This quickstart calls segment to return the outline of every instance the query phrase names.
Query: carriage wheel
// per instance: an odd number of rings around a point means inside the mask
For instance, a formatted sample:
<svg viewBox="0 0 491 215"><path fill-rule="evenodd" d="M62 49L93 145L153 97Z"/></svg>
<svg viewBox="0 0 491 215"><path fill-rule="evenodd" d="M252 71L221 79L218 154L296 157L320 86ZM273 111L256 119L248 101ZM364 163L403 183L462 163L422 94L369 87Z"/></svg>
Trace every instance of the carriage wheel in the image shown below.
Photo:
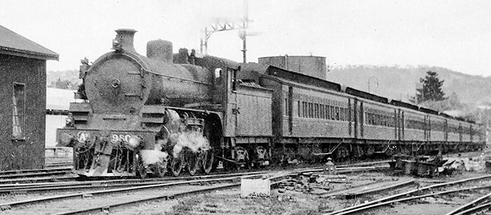
<svg viewBox="0 0 491 215"><path fill-rule="evenodd" d="M214 154L212 149L208 150L205 150L203 153L202 165L202 169L205 174L209 174L211 171L213 166L214 160Z"/></svg>
<svg viewBox="0 0 491 215"><path fill-rule="evenodd" d="M143 162L140 156L138 158L137 172L140 177L140 178L145 179L143 178L147 178L148 174L147 176L147 170L143 163Z"/></svg>
<svg viewBox="0 0 491 215"><path fill-rule="evenodd" d="M188 154L187 167L188 171L191 176L195 175L199 167L199 156L198 158L197 153L189 152Z"/></svg>
<svg viewBox="0 0 491 215"><path fill-rule="evenodd" d="M173 157L172 158L170 164L170 170L173 175L177 177L178 176L179 176L182 170L184 163L182 153L180 153L180 154L177 158Z"/></svg>

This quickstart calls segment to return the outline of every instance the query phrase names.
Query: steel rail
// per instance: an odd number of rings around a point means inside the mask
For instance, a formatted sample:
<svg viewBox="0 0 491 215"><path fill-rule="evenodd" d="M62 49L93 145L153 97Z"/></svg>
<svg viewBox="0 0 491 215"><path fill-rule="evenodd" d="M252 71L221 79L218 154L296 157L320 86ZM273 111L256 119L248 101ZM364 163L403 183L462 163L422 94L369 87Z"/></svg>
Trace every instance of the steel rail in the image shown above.
<svg viewBox="0 0 491 215"><path fill-rule="evenodd" d="M353 210L382 202L391 200L400 197L412 194L418 192L435 188L441 187L458 184L473 181L491 178L491 175L485 175L487 176L483 176L465 179L444 183L432 185L424 187L414 190L386 197L368 202L358 205L353 206L329 213L324 214L327 215L335 215L343 213L341 212L349 211Z"/></svg>
<svg viewBox="0 0 491 215"><path fill-rule="evenodd" d="M354 209L355 210L346 211L339 213L336 214L339 215L343 215L350 214L367 210L375 208L382 206L389 205L394 203L408 201L427 197L434 196L443 195L458 192L471 190L486 189L490 189L491 185L486 185L488 186L475 187L465 188L446 191L439 192L437 193L433 193L416 196L399 199L391 200L393 201L381 202L376 204L363 207Z"/></svg>
<svg viewBox="0 0 491 215"><path fill-rule="evenodd" d="M146 189L167 187L174 186L185 185L187 184L206 183L222 181L231 181L239 179L239 177L229 177L227 178L211 179L188 181L178 182L174 182L162 184L155 184L151 185L137 186L126 188L121 188L88 192L72 194L59 195L34 199L23 200L14 202L1 203L0 208L5 209L15 206L37 203L54 200L72 198L79 197L83 197L89 195L100 195L114 193L125 192L137 190L142 190Z"/></svg>
<svg viewBox="0 0 491 215"><path fill-rule="evenodd" d="M488 211L491 206L491 202L484 204L473 207L459 213L455 214L456 215L462 215L473 214L486 208L488 208Z"/></svg>
<svg viewBox="0 0 491 215"><path fill-rule="evenodd" d="M401 181L397 183L378 182L378 184L383 183L385 183L385 186L381 187L379 186L372 188L365 189L361 190L360 188L350 189L345 190L344 192L335 194L327 195L323 195L321 196L322 198L334 196L344 196L345 199L350 199L361 196L380 192L388 190L391 190L396 189L400 187L408 186L414 183L416 181L413 179L409 180L407 180ZM377 183L373 184L371 185L376 185Z"/></svg>
<svg viewBox="0 0 491 215"><path fill-rule="evenodd" d="M20 193L24 194L31 193L47 191L58 191L60 190L65 191L69 191L81 189L88 189L107 188L126 187L138 185L141 186L147 185L160 184L170 183L172 182L158 181L148 182L136 183L102 184L73 184L48 186L32 187L28 188L12 189L0 190L0 195L18 194Z"/></svg>
<svg viewBox="0 0 491 215"><path fill-rule="evenodd" d="M71 175L65 175L61 176L44 177L40 178L30 178L10 179L6 179L0 180L0 185L5 184L24 183L31 183L50 182L61 181L70 180L74 180L78 178L77 176Z"/></svg>
<svg viewBox="0 0 491 215"><path fill-rule="evenodd" d="M241 185L241 183L234 183L229 185L225 185L209 188L200 189L189 191L181 192L176 194L168 195L167 194L141 199L122 202L101 206L97 206L89 208L58 213L58 215L65 215L85 213L101 211L108 212L110 208L125 206L132 204L163 199L167 200L168 199L173 199L181 196L198 193L202 193L212 191L224 189L235 187ZM296 172L287 172L283 173L267 178L274 182L270 183L271 187L278 183L281 183L281 179L294 175L299 174ZM258 176L263 176L261 175L255 175Z"/></svg>
<svg viewBox="0 0 491 215"><path fill-rule="evenodd" d="M108 185L120 183L121 184L141 184L154 182L155 183L159 183L175 181L191 180L228 177L241 176L253 175L269 173L268 171L259 171L255 172L235 173L219 174L199 176L177 177L152 178L142 179L137 178L119 179L97 180L80 181L68 182L52 182L36 183L14 184L0 184L0 193L6 191L18 190L27 189L32 189L48 187L71 186L92 185L96 186L102 184Z"/></svg>
<svg viewBox="0 0 491 215"><path fill-rule="evenodd" d="M42 172L28 173L14 174L10 174L0 175L0 180L3 179L23 178L28 177L34 177L45 176L60 175L67 174L71 174L71 171L55 171L51 172Z"/></svg>
<svg viewBox="0 0 491 215"><path fill-rule="evenodd" d="M336 165L337 168L350 167L368 166L370 166L382 164L386 164L390 162L394 162L396 160L385 160L381 161L365 162L358 163L346 164Z"/></svg>
<svg viewBox="0 0 491 215"><path fill-rule="evenodd" d="M145 202L163 199L167 200L168 199L175 199L175 198L191 194L195 194L208 192L213 191L230 188L240 186L242 183L232 183L234 184L224 185L216 187L200 189L173 194L169 195L167 194L151 197L141 199L122 202L102 206L98 206L89 208L58 213L55 214L60 215L67 215L85 213L100 211L109 211L110 208L114 208L123 206L127 206L131 204L135 204Z"/></svg>
<svg viewBox="0 0 491 215"><path fill-rule="evenodd" d="M491 193L488 194L483 196L468 203L452 211L447 213L446 215L453 215L458 213L462 211L472 207L473 205L478 204L483 201L491 197Z"/></svg>
<svg viewBox="0 0 491 215"><path fill-rule="evenodd" d="M0 176L3 175L15 174L32 173L43 172L60 171L62 170L67 171L71 171L72 168L70 167L58 167L56 168L36 169L15 170L0 171Z"/></svg>

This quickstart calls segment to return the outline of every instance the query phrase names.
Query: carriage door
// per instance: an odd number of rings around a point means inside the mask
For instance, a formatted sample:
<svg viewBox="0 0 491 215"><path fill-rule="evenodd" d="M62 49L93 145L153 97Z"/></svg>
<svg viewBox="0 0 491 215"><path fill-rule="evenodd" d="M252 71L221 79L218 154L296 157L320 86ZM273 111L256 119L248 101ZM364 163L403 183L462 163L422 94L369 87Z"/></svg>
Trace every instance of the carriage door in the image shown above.
<svg viewBox="0 0 491 215"><path fill-rule="evenodd" d="M462 143L463 139L463 137L462 132L463 128L461 123L459 123L458 128L459 138L459 142Z"/></svg>
<svg viewBox="0 0 491 215"><path fill-rule="evenodd" d="M393 121L395 137L394 139L400 141L401 141L400 136L400 131L399 118L398 113L400 113L400 109L394 109L394 121Z"/></svg>
<svg viewBox="0 0 491 215"><path fill-rule="evenodd" d="M448 143L448 133L449 135L448 121L446 118L444 121L444 135L445 143Z"/></svg>
<svg viewBox="0 0 491 215"><path fill-rule="evenodd" d="M364 134L364 112L363 103L362 101L358 102L360 103L359 108L360 106L359 115L359 126L360 130L359 137L362 138L363 138Z"/></svg>
<svg viewBox="0 0 491 215"><path fill-rule="evenodd" d="M400 134L400 138L403 140L405 140L405 113L404 111L400 111L400 132L401 130Z"/></svg>
<svg viewBox="0 0 491 215"><path fill-rule="evenodd" d="M293 121L293 87L291 86L284 86L284 90L285 89L287 90L282 92L284 92L284 106L283 110L285 111L284 115L287 119L286 128L287 126L286 130L288 135L292 135L292 133L293 125L292 127Z"/></svg>
<svg viewBox="0 0 491 215"><path fill-rule="evenodd" d="M353 129L353 125L352 118L353 120L352 110L353 106L352 108L352 103L350 98L348 98L348 111L347 115L348 119L348 134L351 138L352 137ZM322 110L321 111L322 113ZM356 130L356 127L355 128ZM355 137L356 139L356 136Z"/></svg>
<svg viewBox="0 0 491 215"><path fill-rule="evenodd" d="M239 110L237 106L237 95L235 83L235 77L237 70L231 69L232 68L227 68L222 71L222 79L225 83L221 86L225 86L224 95L225 93L225 98L222 104L226 109L224 123L224 130L223 132L225 137L231 137L235 136L237 120L237 115L239 114Z"/></svg>
<svg viewBox="0 0 491 215"><path fill-rule="evenodd" d="M470 138L470 142L473 142L473 138L474 140L473 136L475 132L473 132L473 127L471 124L470 126L469 134Z"/></svg>

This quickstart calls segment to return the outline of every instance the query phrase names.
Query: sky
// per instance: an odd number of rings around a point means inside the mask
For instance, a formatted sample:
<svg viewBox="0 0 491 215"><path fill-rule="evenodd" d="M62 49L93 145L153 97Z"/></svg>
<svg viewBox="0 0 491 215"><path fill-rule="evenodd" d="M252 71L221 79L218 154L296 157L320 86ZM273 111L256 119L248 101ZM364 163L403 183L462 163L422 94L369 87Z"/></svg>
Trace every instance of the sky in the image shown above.
<svg viewBox="0 0 491 215"><path fill-rule="evenodd" d="M327 64L331 66L358 65L413 65L437 66L472 75L491 76L491 1L483 0L410 0L404 1L378 0L248 0L248 16L251 21L247 30L247 62L257 62L257 57L287 55L310 55L326 57ZM132 28L138 31L135 36L135 49L142 55L146 55L146 43L151 40L160 39L171 41L175 53L179 48L200 49L200 39L204 28L218 18L231 22L242 19L244 12L244 0L1 0L0 13L0 24L31 40L59 54L59 61L48 61L47 69L55 71L70 70L78 70L82 58L86 57L92 62L105 53L111 51L112 40L115 36L114 30L121 28ZM242 62L242 44L238 30L213 33L208 42L208 54Z"/></svg>

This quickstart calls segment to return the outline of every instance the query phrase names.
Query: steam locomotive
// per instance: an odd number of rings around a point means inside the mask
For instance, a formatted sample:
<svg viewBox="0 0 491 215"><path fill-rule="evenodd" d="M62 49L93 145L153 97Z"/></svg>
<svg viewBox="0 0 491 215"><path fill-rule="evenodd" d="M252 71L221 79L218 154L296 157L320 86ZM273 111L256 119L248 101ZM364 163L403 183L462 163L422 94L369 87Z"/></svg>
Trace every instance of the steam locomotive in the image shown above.
<svg viewBox="0 0 491 215"><path fill-rule="evenodd" d="M314 77L273 66L252 63L242 64L229 60L211 56L199 56L193 51L182 49L177 54L173 53L172 43L161 40L150 41L147 45L147 56L138 55L133 46L134 29L119 29L113 43L113 51L101 56L91 65L86 61L81 61L80 78L84 81L78 94L84 101L71 103L65 127L57 130L58 145L74 147L74 168L78 174L86 176L164 176L168 171L175 176L180 175L183 170L194 176L199 170L206 174L217 168L237 168L268 165L297 159L310 161L327 157L338 159L355 159L376 154L419 153L480 150L485 146L484 131L480 125L400 101L392 100Z"/></svg>

